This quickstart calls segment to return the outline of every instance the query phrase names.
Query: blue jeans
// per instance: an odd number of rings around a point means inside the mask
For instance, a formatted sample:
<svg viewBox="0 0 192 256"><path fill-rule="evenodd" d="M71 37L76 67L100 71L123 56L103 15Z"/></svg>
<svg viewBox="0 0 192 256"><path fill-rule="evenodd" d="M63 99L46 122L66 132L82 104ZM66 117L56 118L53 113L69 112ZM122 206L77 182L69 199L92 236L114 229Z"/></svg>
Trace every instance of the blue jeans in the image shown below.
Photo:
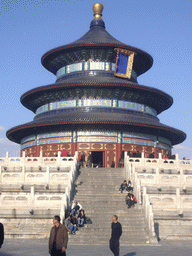
<svg viewBox="0 0 192 256"><path fill-rule="evenodd" d="M84 218L80 219L78 219L78 225L82 225L83 227L84 222Z"/></svg>
<svg viewBox="0 0 192 256"><path fill-rule="evenodd" d="M76 212L74 208L71 212L71 215L74 216L77 214L79 215L79 210L77 211Z"/></svg>
<svg viewBox="0 0 192 256"><path fill-rule="evenodd" d="M91 164L92 165L90 160L88 160L87 165L88 168L91 168Z"/></svg>
<svg viewBox="0 0 192 256"><path fill-rule="evenodd" d="M79 170L81 166L81 162L79 160L77 163L77 164Z"/></svg>
<svg viewBox="0 0 192 256"><path fill-rule="evenodd" d="M68 227L71 232L74 233L76 232L77 228L76 226L70 225Z"/></svg>

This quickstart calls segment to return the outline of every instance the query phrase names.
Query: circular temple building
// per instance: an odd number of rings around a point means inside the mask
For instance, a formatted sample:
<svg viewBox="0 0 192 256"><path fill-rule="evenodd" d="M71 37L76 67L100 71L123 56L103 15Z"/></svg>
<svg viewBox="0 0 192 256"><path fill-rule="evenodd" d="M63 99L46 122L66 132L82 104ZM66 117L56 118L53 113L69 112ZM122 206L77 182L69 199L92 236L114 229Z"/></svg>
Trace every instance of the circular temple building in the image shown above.
<svg viewBox="0 0 192 256"><path fill-rule="evenodd" d="M94 164L99 164L104 167L110 167L113 160L117 168L124 151L129 151L133 154L144 152L147 158L153 151L156 157L158 153L171 153L172 146L184 141L187 136L184 132L160 123L157 116L171 106L173 102L172 97L164 92L155 88L145 86L137 83L137 77L149 70L153 63L152 57L147 53L139 49L120 42L109 34L105 29L105 22L101 19L103 6L99 4L93 4L94 18L91 23L89 31L79 39L69 44L52 49L43 55L41 61L43 66L49 71L56 75L56 83L35 88L21 95L21 104L36 114L33 121L14 127L7 131L7 138L21 145L21 156L24 150L26 155L32 157L39 156L42 150L44 156L51 157L56 155L64 147L71 156L77 151L83 151L87 154L91 150Z"/></svg>

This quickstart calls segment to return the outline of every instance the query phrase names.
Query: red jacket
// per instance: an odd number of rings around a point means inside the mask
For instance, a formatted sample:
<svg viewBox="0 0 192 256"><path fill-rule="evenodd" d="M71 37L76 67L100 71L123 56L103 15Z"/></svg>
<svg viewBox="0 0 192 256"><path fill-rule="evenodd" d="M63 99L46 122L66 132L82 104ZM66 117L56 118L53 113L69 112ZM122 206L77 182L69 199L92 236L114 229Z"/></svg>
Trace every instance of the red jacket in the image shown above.
<svg viewBox="0 0 192 256"><path fill-rule="evenodd" d="M68 152L65 150L64 149L61 153L61 157L67 157L68 156Z"/></svg>
<svg viewBox="0 0 192 256"><path fill-rule="evenodd" d="M78 162L82 161L81 160L81 154L78 154Z"/></svg>

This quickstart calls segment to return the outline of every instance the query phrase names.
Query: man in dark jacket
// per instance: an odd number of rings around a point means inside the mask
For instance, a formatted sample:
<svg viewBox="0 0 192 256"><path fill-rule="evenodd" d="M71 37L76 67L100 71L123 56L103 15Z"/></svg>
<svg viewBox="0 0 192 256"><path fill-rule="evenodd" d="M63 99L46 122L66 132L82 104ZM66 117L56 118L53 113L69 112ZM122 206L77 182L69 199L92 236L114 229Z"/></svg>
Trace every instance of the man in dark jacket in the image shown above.
<svg viewBox="0 0 192 256"><path fill-rule="evenodd" d="M2 247L4 240L4 227L2 223L0 223L0 249Z"/></svg>
<svg viewBox="0 0 192 256"><path fill-rule="evenodd" d="M85 167L85 155L83 151L81 155L81 161L80 159L81 163L81 166L84 167Z"/></svg>
<svg viewBox="0 0 192 256"><path fill-rule="evenodd" d="M49 252L51 255L52 256L66 256L66 251L68 239L68 236L67 231L65 226L60 223L60 218L57 214L55 217L54 215L53 222L54 226L51 228L49 242Z"/></svg>
<svg viewBox="0 0 192 256"><path fill-rule="evenodd" d="M128 190L128 186L126 180L124 180L124 181L121 185L119 191L119 193L125 192L125 194Z"/></svg>
<svg viewBox="0 0 192 256"><path fill-rule="evenodd" d="M112 222L113 221L111 226L112 230L110 242L110 248L114 255L115 256L119 256L119 240L122 233L122 228L121 224L117 221L118 219L118 218L115 214L112 218Z"/></svg>

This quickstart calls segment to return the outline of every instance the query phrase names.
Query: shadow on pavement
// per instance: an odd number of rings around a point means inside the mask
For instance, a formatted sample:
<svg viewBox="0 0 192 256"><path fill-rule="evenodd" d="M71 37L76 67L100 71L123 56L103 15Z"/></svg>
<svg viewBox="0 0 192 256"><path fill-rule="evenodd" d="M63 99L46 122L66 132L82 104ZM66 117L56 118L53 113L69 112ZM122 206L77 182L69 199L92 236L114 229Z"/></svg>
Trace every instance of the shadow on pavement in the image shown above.
<svg viewBox="0 0 192 256"><path fill-rule="evenodd" d="M132 252L130 253L129 253L123 256L135 256L136 254L136 252Z"/></svg>
<svg viewBox="0 0 192 256"><path fill-rule="evenodd" d="M14 256L11 254L4 253L0 251L0 256Z"/></svg>

